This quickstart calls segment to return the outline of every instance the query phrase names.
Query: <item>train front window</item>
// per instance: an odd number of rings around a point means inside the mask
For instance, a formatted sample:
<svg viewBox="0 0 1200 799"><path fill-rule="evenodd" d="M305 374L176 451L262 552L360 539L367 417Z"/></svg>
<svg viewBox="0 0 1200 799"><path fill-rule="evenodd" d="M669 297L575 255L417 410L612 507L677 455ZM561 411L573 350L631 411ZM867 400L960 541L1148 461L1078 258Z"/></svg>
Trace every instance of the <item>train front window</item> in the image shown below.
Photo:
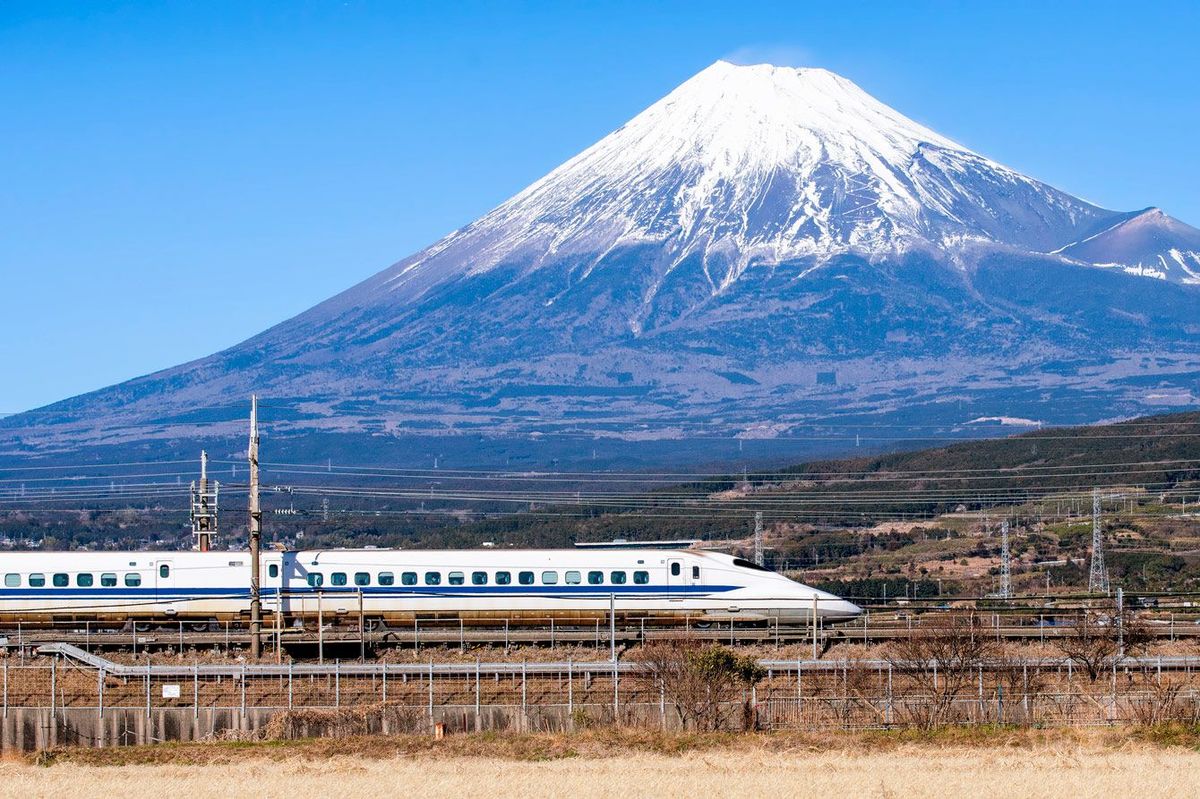
<svg viewBox="0 0 1200 799"><path fill-rule="evenodd" d="M141 585L141 575L137 573L126 573L124 577L124 582L127 587L137 587Z"/></svg>
<svg viewBox="0 0 1200 799"><path fill-rule="evenodd" d="M29 575L28 582L30 587L45 587L45 575L41 573L34 573Z"/></svg>
<svg viewBox="0 0 1200 799"><path fill-rule="evenodd" d="M766 568L751 561L740 558L735 558L733 561L733 565L737 567L766 572L771 572L771 570Z"/></svg>
<svg viewBox="0 0 1200 799"><path fill-rule="evenodd" d="M635 571L633 575L633 582L636 584L644 585L649 583L649 571Z"/></svg>
<svg viewBox="0 0 1200 799"><path fill-rule="evenodd" d="M511 572L507 571L497 571L495 577L495 581L497 585L509 585L512 581Z"/></svg>
<svg viewBox="0 0 1200 799"><path fill-rule="evenodd" d="M4 581L5 587L20 587L21 583L21 578L20 574L14 573L10 573L5 575Z"/></svg>
<svg viewBox="0 0 1200 799"><path fill-rule="evenodd" d="M90 573L79 573L76 577L76 583L78 587L92 587L94 583L94 576Z"/></svg>
<svg viewBox="0 0 1200 799"><path fill-rule="evenodd" d="M518 575L518 582L522 585L530 585L534 584L534 573L531 571L521 571Z"/></svg>
<svg viewBox="0 0 1200 799"><path fill-rule="evenodd" d="M324 579L323 573L317 572L309 572L307 576L307 582L310 587L320 587L323 585Z"/></svg>
<svg viewBox="0 0 1200 799"><path fill-rule="evenodd" d="M424 576L425 584L432 586L440 585L441 581L441 576L440 572L426 572Z"/></svg>
<svg viewBox="0 0 1200 799"><path fill-rule="evenodd" d="M117 575L114 573L102 573L100 579L101 587L115 587L117 584ZM31 585L32 583L32 576L31 578ZM43 585L44 583L44 577L43 579Z"/></svg>
<svg viewBox="0 0 1200 799"><path fill-rule="evenodd" d="M472 585L486 585L488 581L486 572L482 571L476 571L472 573Z"/></svg>
<svg viewBox="0 0 1200 799"><path fill-rule="evenodd" d="M64 573L57 573L53 575L52 582L55 587L65 587L69 585L69 576Z"/></svg>
<svg viewBox="0 0 1200 799"><path fill-rule="evenodd" d="M610 574L610 580L612 584L617 585L626 584L626 572L622 571L612 571Z"/></svg>
<svg viewBox="0 0 1200 799"><path fill-rule="evenodd" d="M390 586L394 585L395 581L394 573L390 572L380 572L378 576L378 583L382 586Z"/></svg>
<svg viewBox="0 0 1200 799"><path fill-rule="evenodd" d="M599 585L603 583L603 571L589 571L587 577L588 584L593 585Z"/></svg>
<svg viewBox="0 0 1200 799"><path fill-rule="evenodd" d="M347 574L343 572L333 572L331 575L331 586L346 586L348 582Z"/></svg>

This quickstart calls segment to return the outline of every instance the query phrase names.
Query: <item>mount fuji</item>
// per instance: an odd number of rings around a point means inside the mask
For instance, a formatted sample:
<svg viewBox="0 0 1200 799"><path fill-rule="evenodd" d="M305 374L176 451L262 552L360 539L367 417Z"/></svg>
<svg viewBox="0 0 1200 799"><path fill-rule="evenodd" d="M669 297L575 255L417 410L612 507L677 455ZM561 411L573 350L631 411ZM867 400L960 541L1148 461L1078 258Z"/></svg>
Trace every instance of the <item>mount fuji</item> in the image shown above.
<svg viewBox="0 0 1200 799"><path fill-rule="evenodd" d="M1195 406L1200 354L1200 231L1155 210L1109 211L1009 169L911 120L831 71L716 62L618 129L481 218L331 299L224 352L0 421L0 455L26 457L125 447L168 449L240 433L247 395L257 391L277 409L274 434L282 441L318 440L324 452L405 441L435 452L445 441L505 443L510 460L524 443L555 435L657 447L701 439L815 440L814 430L876 429L975 434L979 419L1072 424Z"/></svg>

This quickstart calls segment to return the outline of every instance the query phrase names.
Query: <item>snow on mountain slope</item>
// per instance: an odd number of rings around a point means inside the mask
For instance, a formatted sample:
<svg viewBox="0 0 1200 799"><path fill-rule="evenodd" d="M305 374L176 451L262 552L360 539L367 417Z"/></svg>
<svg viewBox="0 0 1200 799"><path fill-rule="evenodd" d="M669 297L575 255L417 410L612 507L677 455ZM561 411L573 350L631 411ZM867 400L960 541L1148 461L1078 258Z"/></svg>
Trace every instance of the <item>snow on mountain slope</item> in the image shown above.
<svg viewBox="0 0 1200 799"><path fill-rule="evenodd" d="M922 247L956 251L972 244L999 244L1040 252L1059 246L1113 214L986 159L885 106L846 79L825 70L715 63L600 141L472 224L392 269L386 276L387 288L412 297L448 276L482 272L522 258L528 271L554 258L584 255L598 259L615 248L651 243L663 248L660 277L690 256L721 254L722 270L707 276L713 292L728 287L752 261L778 262L803 257L823 258L850 251L876 256ZM586 277L590 268L581 264L577 277Z"/></svg>
<svg viewBox="0 0 1200 799"><path fill-rule="evenodd" d="M1200 230L1167 215L1157 208L1151 208L1122 220L1083 240L1056 251L1069 258L1098 266L1117 267L1130 274L1192 285L1200 284Z"/></svg>

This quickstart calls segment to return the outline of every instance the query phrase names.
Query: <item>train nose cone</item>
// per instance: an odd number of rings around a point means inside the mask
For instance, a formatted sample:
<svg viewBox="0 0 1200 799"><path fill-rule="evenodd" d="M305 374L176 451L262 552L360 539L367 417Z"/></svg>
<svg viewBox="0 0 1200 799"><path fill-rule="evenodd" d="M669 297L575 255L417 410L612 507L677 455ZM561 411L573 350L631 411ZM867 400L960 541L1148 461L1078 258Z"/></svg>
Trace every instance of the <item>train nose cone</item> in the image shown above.
<svg viewBox="0 0 1200 799"><path fill-rule="evenodd" d="M838 619L852 619L857 617L863 613L862 609L854 603L844 600L839 599L831 603L825 612L828 617Z"/></svg>

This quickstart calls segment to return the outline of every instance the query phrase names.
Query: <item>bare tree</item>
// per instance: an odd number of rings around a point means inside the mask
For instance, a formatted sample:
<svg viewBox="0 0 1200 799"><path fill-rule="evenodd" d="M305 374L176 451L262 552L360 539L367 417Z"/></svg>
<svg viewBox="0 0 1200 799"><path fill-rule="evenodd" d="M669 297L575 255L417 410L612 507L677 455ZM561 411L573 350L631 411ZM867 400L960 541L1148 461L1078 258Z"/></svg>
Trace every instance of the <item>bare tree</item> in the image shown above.
<svg viewBox="0 0 1200 799"><path fill-rule="evenodd" d="M740 707L743 728L751 726L753 715L745 704L736 702L742 692L762 680L766 672L753 658L739 655L720 645L699 646L695 641L687 640L646 646L639 655L640 675L646 685L660 692L663 698L676 712L682 726L709 731L726 728L738 715L737 711Z"/></svg>
<svg viewBox="0 0 1200 799"><path fill-rule="evenodd" d="M1051 640L1052 644L1067 660L1081 667L1091 682L1095 682L1102 674L1110 670L1121 655L1136 655L1145 650L1152 640L1151 632L1141 620L1128 611L1121 614L1085 609L1061 634Z"/></svg>
<svg viewBox="0 0 1200 799"><path fill-rule="evenodd" d="M916 701L905 706L914 723L925 728L935 728L949 721L955 700L967 693L979 668L997 653L997 645L979 615L972 611L942 614L925 620L907 635L892 642L885 651L885 656L894 669L906 678L915 689L911 694Z"/></svg>

